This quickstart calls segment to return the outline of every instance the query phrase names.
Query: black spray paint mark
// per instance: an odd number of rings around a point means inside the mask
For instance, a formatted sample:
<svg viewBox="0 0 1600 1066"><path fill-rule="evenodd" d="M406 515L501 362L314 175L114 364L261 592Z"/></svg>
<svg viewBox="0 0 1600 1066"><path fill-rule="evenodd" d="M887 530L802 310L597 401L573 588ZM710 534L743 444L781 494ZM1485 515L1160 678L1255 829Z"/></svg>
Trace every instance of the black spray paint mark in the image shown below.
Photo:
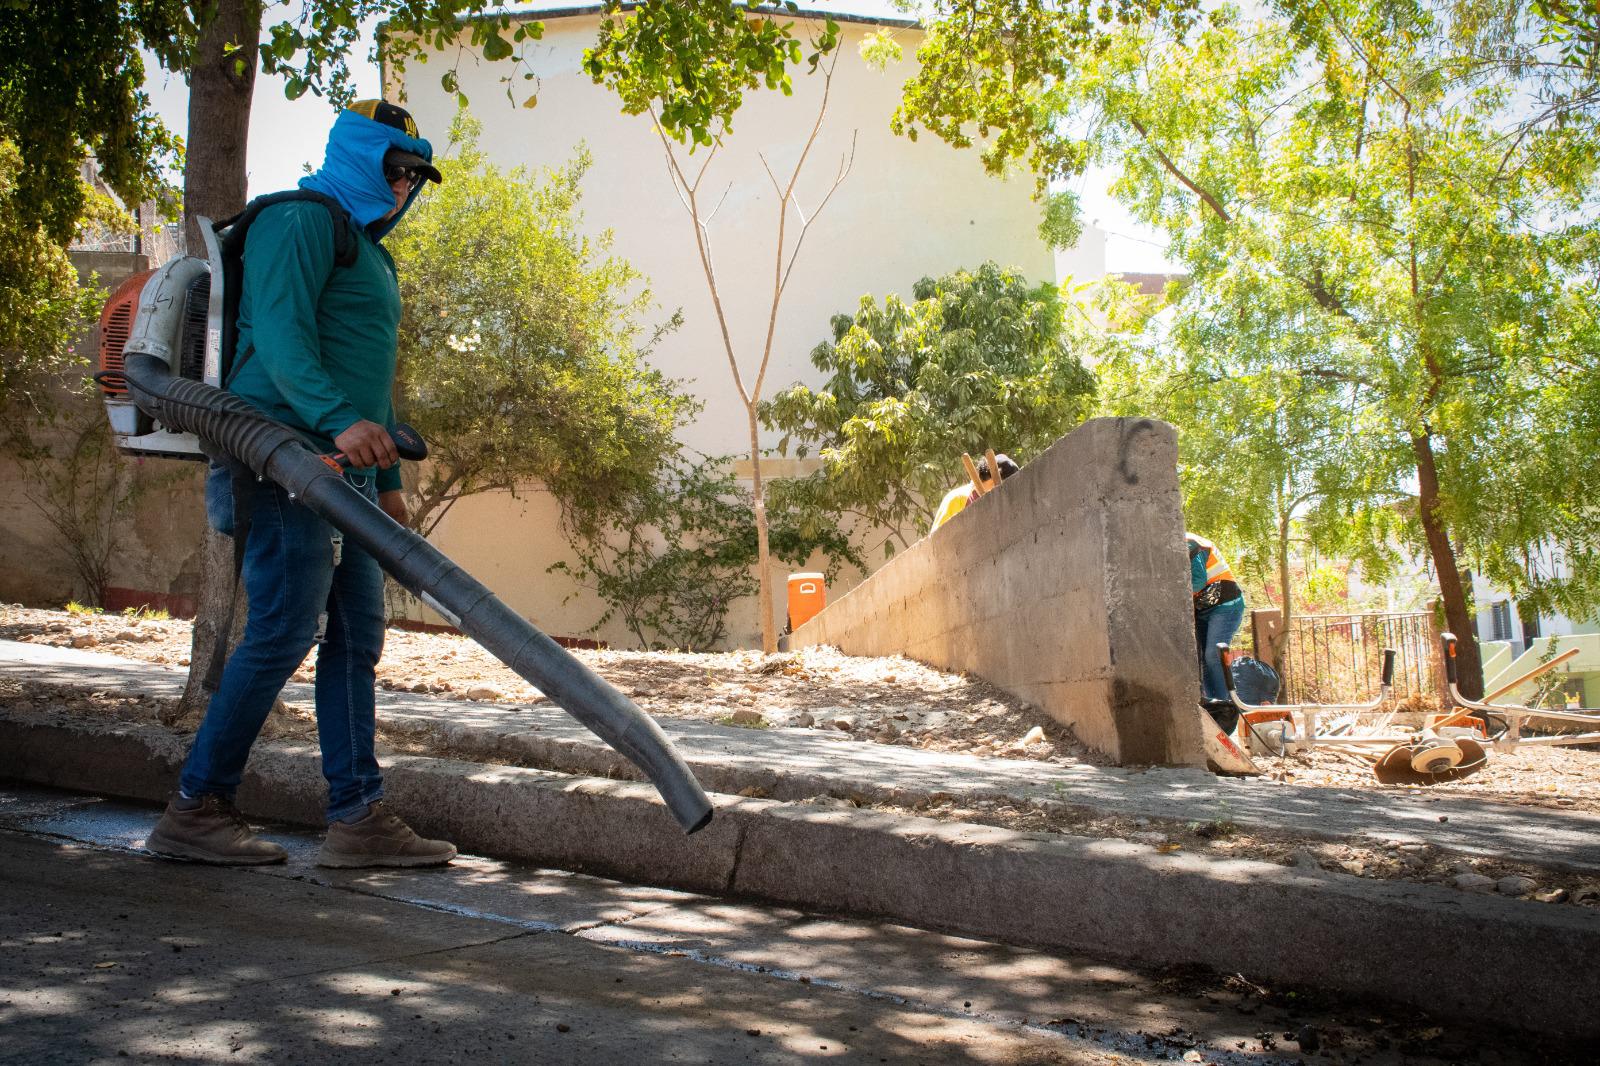
<svg viewBox="0 0 1600 1066"><path fill-rule="evenodd" d="M1139 477L1129 468L1129 459L1135 437L1142 432L1155 432L1157 423L1151 419L1145 418L1132 421L1121 420L1121 439L1119 447L1119 472L1126 484L1138 484Z"/></svg>

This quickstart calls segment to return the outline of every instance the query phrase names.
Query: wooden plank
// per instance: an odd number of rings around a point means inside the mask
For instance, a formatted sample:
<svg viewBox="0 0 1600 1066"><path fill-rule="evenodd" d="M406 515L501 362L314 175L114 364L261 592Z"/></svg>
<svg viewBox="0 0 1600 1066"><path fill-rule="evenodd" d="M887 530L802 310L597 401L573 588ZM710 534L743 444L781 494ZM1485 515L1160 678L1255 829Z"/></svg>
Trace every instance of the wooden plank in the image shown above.
<svg viewBox="0 0 1600 1066"><path fill-rule="evenodd" d="M962 460L967 473L976 491L981 495L987 491L981 478L977 467L970 455L963 453Z"/></svg>
<svg viewBox="0 0 1600 1066"><path fill-rule="evenodd" d="M1580 649L1571 648L1546 662L1538 664L1535 668L1508 683L1502 685L1486 696L1479 702L1490 703L1497 698L1518 687L1576 656Z"/></svg>

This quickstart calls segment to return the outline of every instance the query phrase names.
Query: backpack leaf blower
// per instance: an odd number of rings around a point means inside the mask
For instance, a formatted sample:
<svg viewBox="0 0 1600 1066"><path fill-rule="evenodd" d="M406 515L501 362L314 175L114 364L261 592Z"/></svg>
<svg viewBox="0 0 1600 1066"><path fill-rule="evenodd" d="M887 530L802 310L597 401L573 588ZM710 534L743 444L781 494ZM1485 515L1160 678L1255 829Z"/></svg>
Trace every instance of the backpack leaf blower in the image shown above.
<svg viewBox="0 0 1600 1066"><path fill-rule="evenodd" d="M216 386L227 378L223 339L234 324L224 318L220 289L234 278L224 272L224 253L208 220L199 219L210 252L207 260L183 256L119 288L103 315L100 383L118 446L127 453L198 458L208 453L226 456L276 484L372 555L386 573L535 686L632 763L653 783L679 826L692 835L713 817L711 802L660 727L629 699L503 603L493 593L420 536L392 520L344 479L338 464L314 451L295 430L271 419L240 398Z"/></svg>

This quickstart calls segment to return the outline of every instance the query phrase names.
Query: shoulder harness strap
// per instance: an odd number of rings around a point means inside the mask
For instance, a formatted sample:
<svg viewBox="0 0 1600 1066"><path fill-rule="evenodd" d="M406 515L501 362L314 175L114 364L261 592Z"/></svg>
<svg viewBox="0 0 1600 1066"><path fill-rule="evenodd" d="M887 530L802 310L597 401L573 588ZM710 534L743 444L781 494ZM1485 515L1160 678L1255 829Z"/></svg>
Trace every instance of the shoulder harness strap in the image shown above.
<svg viewBox="0 0 1600 1066"><path fill-rule="evenodd" d="M328 210L333 227L335 262L337 266L348 267L354 264L358 255L354 226L350 215L336 199L311 189L292 189L264 195L251 200L241 212L213 225L221 239L224 255L242 255L249 228L264 209L281 203L299 201L319 202Z"/></svg>

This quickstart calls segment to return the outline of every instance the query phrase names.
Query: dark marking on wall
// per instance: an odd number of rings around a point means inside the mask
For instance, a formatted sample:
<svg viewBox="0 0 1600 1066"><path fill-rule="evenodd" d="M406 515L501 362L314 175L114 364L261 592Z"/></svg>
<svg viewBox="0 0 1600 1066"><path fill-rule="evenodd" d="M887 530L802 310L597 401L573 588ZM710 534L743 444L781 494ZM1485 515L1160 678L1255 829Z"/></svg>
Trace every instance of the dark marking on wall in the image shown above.
<svg viewBox="0 0 1600 1066"><path fill-rule="evenodd" d="M1118 419L1121 435L1118 452L1118 470L1126 484L1137 484L1139 479L1129 466L1129 459L1135 437L1142 432L1155 432L1157 424L1153 419L1143 418L1135 420Z"/></svg>
<svg viewBox="0 0 1600 1066"><path fill-rule="evenodd" d="M1170 696L1120 675L1113 678L1111 717L1118 736L1118 764L1123 765L1159 765L1171 763L1174 752L1184 750L1171 734L1174 727Z"/></svg>

